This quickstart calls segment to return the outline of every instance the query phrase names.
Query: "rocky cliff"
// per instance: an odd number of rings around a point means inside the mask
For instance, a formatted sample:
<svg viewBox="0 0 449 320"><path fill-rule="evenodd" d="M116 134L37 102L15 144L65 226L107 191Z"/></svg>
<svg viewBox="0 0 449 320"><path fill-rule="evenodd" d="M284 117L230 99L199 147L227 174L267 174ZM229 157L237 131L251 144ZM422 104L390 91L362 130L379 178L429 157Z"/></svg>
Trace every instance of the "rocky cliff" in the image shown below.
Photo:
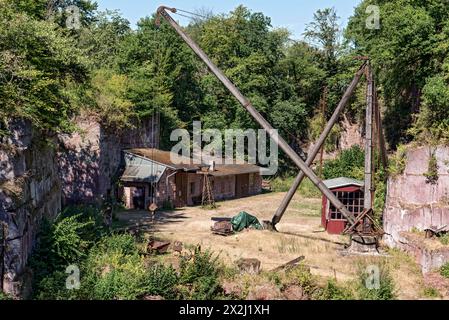
<svg viewBox="0 0 449 320"><path fill-rule="evenodd" d="M77 125L80 129L78 133L60 136L61 147L57 154L57 159L60 179L62 184L62 199L64 205L90 202L94 202L105 196L112 187L118 176L122 158L122 149L141 147L142 148L158 147L158 125L150 119L144 121L135 126L135 128L120 132L116 132L103 128L95 119L89 118L77 119Z"/></svg>
<svg viewBox="0 0 449 320"><path fill-rule="evenodd" d="M384 229L386 233L384 240L389 246L402 248L418 256L429 258L419 260L425 272L442 265L447 259L432 256L429 252L416 252L415 248L405 235L411 231L422 231L430 227L438 227L449 226L449 147L443 146L433 148L427 147L411 148L407 153L407 159L404 171L401 175L388 178L386 204L384 214ZM438 180L433 184L428 182L425 174L429 169L429 162L432 152L437 161Z"/></svg>
<svg viewBox="0 0 449 320"><path fill-rule="evenodd" d="M123 149L137 147L158 147L157 123L153 123L151 119L138 124L132 129L118 133L106 130L94 118L84 118L76 121L80 131L70 135L62 135L51 139L45 138L26 121L14 120L8 126L9 135L0 141L0 283L4 291L16 296L20 296L24 281L27 277L26 265L34 244L40 223L44 217L52 219L61 211L61 207L68 204L93 202L104 197L109 190L113 189L113 184L119 173ZM3 246L2 238L6 239ZM5 238L2 234L5 229Z"/></svg>
<svg viewBox="0 0 449 320"><path fill-rule="evenodd" d="M0 274L2 287L5 291L14 295L19 295L28 257L31 252L39 224L43 217L54 218L61 209L61 185L58 174L54 144L54 140L46 140L25 121L13 121L9 126L10 136L1 140L0 157L0 220L4 226L5 236L5 246L3 252L3 274Z"/></svg>

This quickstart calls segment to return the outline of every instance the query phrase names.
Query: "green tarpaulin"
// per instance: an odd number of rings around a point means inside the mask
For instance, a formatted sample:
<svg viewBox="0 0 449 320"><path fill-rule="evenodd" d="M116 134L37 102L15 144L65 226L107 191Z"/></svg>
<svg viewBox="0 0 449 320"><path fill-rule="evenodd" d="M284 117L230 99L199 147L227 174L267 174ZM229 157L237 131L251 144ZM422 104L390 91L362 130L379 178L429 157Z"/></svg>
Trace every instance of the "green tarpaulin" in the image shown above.
<svg viewBox="0 0 449 320"><path fill-rule="evenodd" d="M231 223L234 231L239 232L245 229L246 228L251 228L260 230L264 228L262 226L260 223L257 218L244 211L242 211L231 219Z"/></svg>

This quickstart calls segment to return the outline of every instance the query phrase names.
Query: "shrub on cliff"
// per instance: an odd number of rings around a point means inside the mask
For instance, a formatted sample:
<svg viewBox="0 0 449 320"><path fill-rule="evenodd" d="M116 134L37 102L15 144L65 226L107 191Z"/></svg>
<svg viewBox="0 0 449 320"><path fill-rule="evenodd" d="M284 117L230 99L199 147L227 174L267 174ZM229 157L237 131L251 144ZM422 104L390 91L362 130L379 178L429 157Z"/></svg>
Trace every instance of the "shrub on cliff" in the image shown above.
<svg viewBox="0 0 449 320"><path fill-rule="evenodd" d="M323 168L323 174L325 179L330 179L340 177L347 177L357 179L363 179L364 169L364 151L357 145L353 145L350 149L344 150L340 153L339 157L333 160L326 161Z"/></svg>
<svg viewBox="0 0 449 320"><path fill-rule="evenodd" d="M443 277L448 278L449 278L449 263L447 263L443 265L440 269L440 273Z"/></svg>

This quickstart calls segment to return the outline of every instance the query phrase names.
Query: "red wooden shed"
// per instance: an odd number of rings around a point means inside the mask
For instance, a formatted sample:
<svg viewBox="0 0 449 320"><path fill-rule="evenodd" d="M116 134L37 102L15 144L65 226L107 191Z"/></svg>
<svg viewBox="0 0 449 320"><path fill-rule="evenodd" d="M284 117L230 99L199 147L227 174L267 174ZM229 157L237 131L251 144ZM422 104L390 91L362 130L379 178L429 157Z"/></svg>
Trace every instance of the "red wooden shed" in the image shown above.
<svg viewBox="0 0 449 320"><path fill-rule="evenodd" d="M355 179L343 177L323 181L324 183L346 207L351 212L356 216L362 212L364 207L364 186L363 182ZM324 195L322 198L322 225L329 234L341 234L345 228L348 220L335 208Z"/></svg>

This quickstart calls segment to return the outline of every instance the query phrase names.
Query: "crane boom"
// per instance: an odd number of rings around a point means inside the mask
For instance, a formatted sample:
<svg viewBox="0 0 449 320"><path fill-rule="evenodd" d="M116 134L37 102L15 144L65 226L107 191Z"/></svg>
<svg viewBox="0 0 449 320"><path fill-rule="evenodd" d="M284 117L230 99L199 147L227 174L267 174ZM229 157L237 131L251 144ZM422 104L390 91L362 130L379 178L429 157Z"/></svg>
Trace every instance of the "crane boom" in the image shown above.
<svg viewBox="0 0 449 320"><path fill-rule="evenodd" d="M175 30L186 43L207 66L211 71L233 95L239 102L250 114L261 127L267 132L270 137L287 155L304 174L314 183L324 196L326 196L329 200L342 214L352 225L355 221L354 216L333 193L325 185L322 181L288 144L283 138L278 135L274 129L254 107L251 103L211 60L199 46L189 37L169 14L167 10L175 13L177 9L164 6L160 6L157 11L157 16L156 23L160 23L159 17L163 17Z"/></svg>

